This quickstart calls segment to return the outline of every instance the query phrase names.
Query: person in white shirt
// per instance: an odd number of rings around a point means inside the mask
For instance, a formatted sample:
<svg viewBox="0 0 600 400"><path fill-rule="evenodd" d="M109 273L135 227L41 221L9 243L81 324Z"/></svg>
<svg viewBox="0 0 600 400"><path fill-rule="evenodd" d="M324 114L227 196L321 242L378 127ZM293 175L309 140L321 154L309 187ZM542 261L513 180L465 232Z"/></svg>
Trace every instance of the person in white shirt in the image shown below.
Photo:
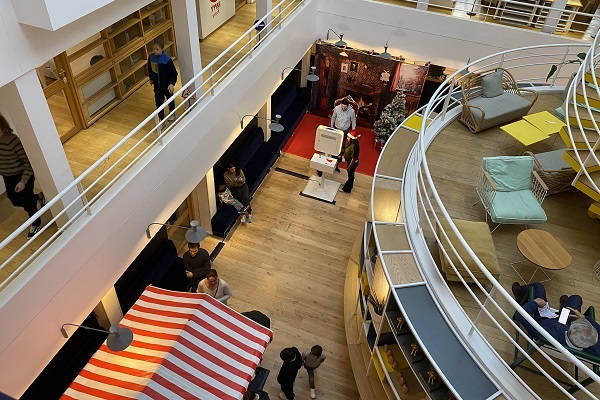
<svg viewBox="0 0 600 400"><path fill-rule="evenodd" d="M335 106L333 113L331 117L330 126L333 128L341 130L344 132L344 138L342 143L346 144L347 135L350 130L356 130L356 117L354 109L351 106L350 108L348 99L344 98L339 105ZM342 156L344 153L344 145L338 157L338 163L342 161ZM340 171L337 164L335 169L338 173Z"/></svg>
<svg viewBox="0 0 600 400"><path fill-rule="evenodd" d="M210 269L207 274L205 279L204 279L198 284L197 293L205 293L211 296L224 304L227 304L228 299L233 295L229 286L224 280L219 278L216 269Z"/></svg>

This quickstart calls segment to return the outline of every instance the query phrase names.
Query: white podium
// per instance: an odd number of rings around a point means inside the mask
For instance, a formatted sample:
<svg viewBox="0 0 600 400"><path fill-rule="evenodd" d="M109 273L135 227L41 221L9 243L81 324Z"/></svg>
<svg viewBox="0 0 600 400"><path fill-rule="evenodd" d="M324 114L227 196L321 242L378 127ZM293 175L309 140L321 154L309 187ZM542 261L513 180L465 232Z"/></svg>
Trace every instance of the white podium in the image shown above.
<svg viewBox="0 0 600 400"><path fill-rule="evenodd" d="M322 172L321 177L314 175L310 177L308 182L301 194L310 197L331 203L335 203L335 198L341 184L335 181L325 179L324 174L333 174L337 161L337 155L341 151L341 147L343 138L343 131L320 125L317 129L317 134L315 140L315 148L318 152L314 153L310 161L310 167ZM335 153L335 156L330 155Z"/></svg>

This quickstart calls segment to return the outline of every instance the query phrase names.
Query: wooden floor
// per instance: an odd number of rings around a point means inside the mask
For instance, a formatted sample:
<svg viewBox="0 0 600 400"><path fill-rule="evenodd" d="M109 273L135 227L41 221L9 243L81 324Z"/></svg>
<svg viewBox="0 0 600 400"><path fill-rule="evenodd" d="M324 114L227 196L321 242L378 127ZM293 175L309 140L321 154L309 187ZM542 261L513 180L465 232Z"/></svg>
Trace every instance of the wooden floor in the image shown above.
<svg viewBox="0 0 600 400"><path fill-rule="evenodd" d="M355 187L351 194L338 193L335 206L298 195L307 181L272 169L252 200L254 222L245 226L238 225L213 264L220 276L230 284L233 294L228 304L237 311L260 310L271 318L274 340L265 353L264 367L272 370L265 389L273 400L280 391L275 378L280 365L279 352L283 347L294 346L303 351L316 344L322 345L328 359L316 372L318 398L356 400L358 396L347 350L343 306L345 276L351 250L360 235L365 221L372 177L357 175ZM310 174L308 160L286 153L277 162L277 166L302 174ZM309 399L307 373L301 369L296 382L297 399ZM207 238L201 245L210 252L218 242L216 238ZM347 173L333 174L333 178L343 183Z"/></svg>
<svg viewBox="0 0 600 400"><path fill-rule="evenodd" d="M547 289L550 305L558 308L558 297L563 294L580 294L584 301L584 308L590 305L600 306L600 281L594 278L593 266L600 258L600 220L587 217L587 208L593 201L578 191L549 195L542 204L549 219L546 223L535 227L548 231L562 239L573 253L573 262L568 268L557 272L551 281L544 283ZM441 199L453 218L478 221L486 220L482 204L472 205L478 201L475 187L482 157L500 155L499 146L506 134L498 128L490 129L476 135L471 134L463 125L456 121L443 131L433 143L427 153L428 162ZM501 268L500 282L510 294L512 283L520 279L509 264L523 259L516 246L516 235L523 230L523 226L502 225L492 234ZM484 320L480 327L491 338L490 342L504 359L511 363L514 349L507 339L501 336L489 320ZM474 318L479 310L461 283L450 283L451 288L469 315ZM559 394L547 390L548 383L532 374L519 369L519 374L537 390L542 388L548 399L561 398ZM554 109L562 103L558 95L542 95L531 112ZM523 276L529 277L535 269L527 265L516 266ZM563 148L562 142L557 139L554 148ZM538 273L533 281L545 279L542 274ZM600 387L594 384L594 392L600 394ZM508 303L502 302L504 310L510 310ZM432 243L432 253L437 256L437 250ZM515 329L507 328L511 333Z"/></svg>

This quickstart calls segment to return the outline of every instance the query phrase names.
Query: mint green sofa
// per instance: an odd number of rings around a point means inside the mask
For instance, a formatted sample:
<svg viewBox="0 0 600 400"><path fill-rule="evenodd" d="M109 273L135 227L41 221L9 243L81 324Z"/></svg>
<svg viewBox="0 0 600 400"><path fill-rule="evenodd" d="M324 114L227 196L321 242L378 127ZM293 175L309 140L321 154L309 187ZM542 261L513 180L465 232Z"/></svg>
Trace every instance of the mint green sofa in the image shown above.
<svg viewBox="0 0 600 400"><path fill-rule="evenodd" d="M491 220L497 224L540 224L546 221L547 217L541 205L548 191L547 187L534 169L534 159L529 156L501 156L497 157L483 157L481 171L476 190L486 211L486 222L488 213Z"/></svg>

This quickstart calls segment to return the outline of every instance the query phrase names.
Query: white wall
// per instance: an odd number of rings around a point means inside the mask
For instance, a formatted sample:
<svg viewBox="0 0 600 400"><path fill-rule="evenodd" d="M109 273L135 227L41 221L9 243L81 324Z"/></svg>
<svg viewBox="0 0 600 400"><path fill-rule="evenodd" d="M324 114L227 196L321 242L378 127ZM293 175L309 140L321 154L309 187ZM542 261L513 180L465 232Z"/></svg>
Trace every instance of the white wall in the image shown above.
<svg viewBox="0 0 600 400"><path fill-rule="evenodd" d="M91 1L71 0L13 0L14 7L19 20L19 22L52 31L56 30L76 20L81 18L114 1L115 0L95 0Z"/></svg>
<svg viewBox="0 0 600 400"><path fill-rule="evenodd" d="M385 44L389 39L389 52L396 56L402 55L408 59L420 61L430 61L436 64L457 69L465 66L468 59L474 60L504 50L533 45L568 43L581 43L580 41L502 25L481 22L375 2L359 0L321 0L318 24L318 36L324 40L329 27L339 34L344 34L344 39L350 47L354 47L382 52Z"/></svg>
<svg viewBox="0 0 600 400"><path fill-rule="evenodd" d="M178 133L169 137L161 151L155 151L133 170L94 207L94 216L83 219L65 234L12 284L2 294L10 299L0 304L0 321L4 321L0 330L0 389L17 398L65 342L59 330L63 323L81 321L94 307L147 243L145 229L149 222L166 220L172 212L188 195L240 132L238 115L255 114L279 84L282 68L296 64L313 43L316 30L317 2L306 5L303 15L287 22L288 26L256 52L253 59L247 61L244 69L205 106L194 110L195 118L188 118L177 126ZM296 33L307 32L305 36ZM126 185L126 190L118 190Z"/></svg>
<svg viewBox="0 0 600 400"><path fill-rule="evenodd" d="M49 59L68 49L151 2L153 0L116 0L92 13L85 16L54 32L22 24L18 22L11 0L0 0L0 35L3 39L3 60L0 64L0 87L44 63ZM89 3L90 1L77 0L83 3ZM35 13L35 9L29 11Z"/></svg>
<svg viewBox="0 0 600 400"><path fill-rule="evenodd" d="M462 66L468 57L474 58L505 48L563 39L487 24L483 33L477 30L482 24L367 1L351 0L312 0L305 5L301 14L286 22L284 29L259 48L253 59L245 62L243 70L234 74L209 103L194 110L166 140L164 147L149 154L94 206L94 216L82 218L11 284L3 292L0 301L0 389L17 398L65 342L59 330L62 323L78 323L92 310L147 242L144 232L150 222L166 220L202 178L239 133L239 115L256 113L279 83L282 69L296 64L318 36L323 37L329 27L346 34L344 38L351 42L359 37L365 48L380 48L391 33L400 42L390 41L392 53L402 50L407 57L434 61L451 66ZM54 33L42 35L33 28L10 26L18 33L9 42L23 44L25 48L15 49L7 45L6 53L19 56L16 63L0 63L0 79L9 79L27 68L31 69L61 51L90 36L148 1L118 0L95 13L92 19L86 18ZM426 33L427 26L449 36ZM10 0L0 0L4 7ZM345 13L342 17L334 16L338 12ZM7 27L0 22L0 29Z"/></svg>

